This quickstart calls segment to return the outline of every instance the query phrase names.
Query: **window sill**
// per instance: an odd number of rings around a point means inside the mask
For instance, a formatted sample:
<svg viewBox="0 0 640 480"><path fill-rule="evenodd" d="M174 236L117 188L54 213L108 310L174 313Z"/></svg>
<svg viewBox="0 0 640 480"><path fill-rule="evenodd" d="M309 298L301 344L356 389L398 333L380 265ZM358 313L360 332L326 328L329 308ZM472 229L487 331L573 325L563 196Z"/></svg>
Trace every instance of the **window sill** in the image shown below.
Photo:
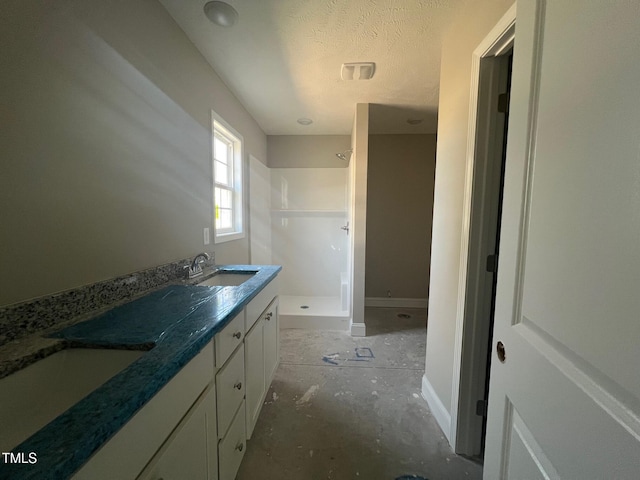
<svg viewBox="0 0 640 480"><path fill-rule="evenodd" d="M217 244L236 240L244 238L245 236L244 232L235 232L237 233L232 233L215 235L215 239L214 240L215 244Z"/></svg>

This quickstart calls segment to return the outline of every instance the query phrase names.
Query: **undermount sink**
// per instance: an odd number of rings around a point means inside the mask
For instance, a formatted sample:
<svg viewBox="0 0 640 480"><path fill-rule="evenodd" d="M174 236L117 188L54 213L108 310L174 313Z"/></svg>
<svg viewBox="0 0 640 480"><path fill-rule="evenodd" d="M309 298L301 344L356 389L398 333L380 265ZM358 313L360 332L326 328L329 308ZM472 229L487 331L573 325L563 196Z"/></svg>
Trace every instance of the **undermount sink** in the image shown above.
<svg viewBox="0 0 640 480"><path fill-rule="evenodd" d="M0 380L0 451L8 452L125 368L145 353L141 351L125 350L72 348L55 353Z"/></svg>
<svg viewBox="0 0 640 480"><path fill-rule="evenodd" d="M252 271L231 273L230 272L218 273L211 277L203 281L198 283L198 285L205 286L239 286L252 278L257 273Z"/></svg>

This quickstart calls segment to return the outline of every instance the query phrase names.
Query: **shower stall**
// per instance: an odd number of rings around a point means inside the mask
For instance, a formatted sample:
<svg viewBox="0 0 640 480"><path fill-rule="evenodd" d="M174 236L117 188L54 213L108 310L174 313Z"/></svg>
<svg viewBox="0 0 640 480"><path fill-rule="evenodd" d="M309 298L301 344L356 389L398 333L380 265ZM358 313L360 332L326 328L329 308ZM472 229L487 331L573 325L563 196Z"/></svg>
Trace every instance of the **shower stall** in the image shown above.
<svg viewBox="0 0 640 480"><path fill-rule="evenodd" d="M282 328L348 329L350 316L349 259L348 168L271 168L271 226L272 260L283 267L280 276L280 300L279 313Z"/></svg>

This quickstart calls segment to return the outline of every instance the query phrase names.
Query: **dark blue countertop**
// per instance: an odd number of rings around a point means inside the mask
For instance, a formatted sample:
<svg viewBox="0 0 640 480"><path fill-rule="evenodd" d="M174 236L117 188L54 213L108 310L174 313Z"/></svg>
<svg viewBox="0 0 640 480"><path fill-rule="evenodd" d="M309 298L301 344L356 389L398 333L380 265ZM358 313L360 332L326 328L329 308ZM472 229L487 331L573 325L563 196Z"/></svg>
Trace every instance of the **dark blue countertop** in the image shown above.
<svg viewBox="0 0 640 480"><path fill-rule="evenodd" d="M0 480L56 480L69 478L178 372L208 344L214 336L246 306L281 270L280 266L234 265L218 267L220 273L258 272L238 287L212 287L193 285L170 285L131 302L115 308L90 320L69 327L53 335L79 347L94 347L151 349L136 361L15 448L13 452L24 453L27 460L29 452L37 452L37 464L7 464L0 461ZM193 280L203 281L207 276Z"/></svg>

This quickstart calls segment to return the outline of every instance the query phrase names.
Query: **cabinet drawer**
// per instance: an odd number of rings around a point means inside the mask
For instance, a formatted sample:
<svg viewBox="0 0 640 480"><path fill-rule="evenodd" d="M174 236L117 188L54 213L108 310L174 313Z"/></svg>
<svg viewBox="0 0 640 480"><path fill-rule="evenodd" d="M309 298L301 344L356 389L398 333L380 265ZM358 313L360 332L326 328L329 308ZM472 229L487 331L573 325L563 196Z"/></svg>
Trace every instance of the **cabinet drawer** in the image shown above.
<svg viewBox="0 0 640 480"><path fill-rule="evenodd" d="M252 299L246 307L246 322L245 329L247 332L258 319L274 298L274 297L278 295L278 279L274 278L271 282L269 282L257 296Z"/></svg>
<svg viewBox="0 0 640 480"><path fill-rule="evenodd" d="M216 368L221 368L229 357L240 343L241 343L244 337L245 330L244 326L245 310L243 309L228 325L215 336L215 348Z"/></svg>
<svg viewBox="0 0 640 480"><path fill-rule="evenodd" d="M244 345L241 345L228 362L216 375L217 407L218 438L222 438L228 430L233 418L244 398L245 392L244 361Z"/></svg>
<svg viewBox="0 0 640 480"><path fill-rule="evenodd" d="M245 431L245 410L244 401L241 406L237 413L226 436L220 442L218 446L219 462L219 480L234 480L246 450Z"/></svg>

